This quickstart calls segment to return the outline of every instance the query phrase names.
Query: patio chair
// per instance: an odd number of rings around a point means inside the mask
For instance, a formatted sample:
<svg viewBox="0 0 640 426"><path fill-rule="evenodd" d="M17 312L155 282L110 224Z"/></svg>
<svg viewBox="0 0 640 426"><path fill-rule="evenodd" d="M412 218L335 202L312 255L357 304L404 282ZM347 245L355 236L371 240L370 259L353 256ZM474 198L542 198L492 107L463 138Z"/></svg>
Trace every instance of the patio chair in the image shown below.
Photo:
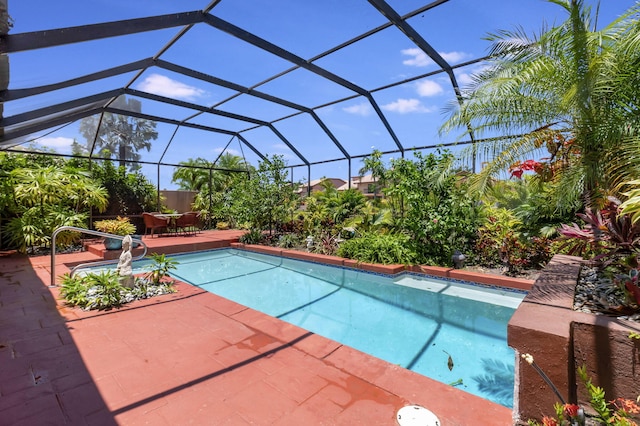
<svg viewBox="0 0 640 426"><path fill-rule="evenodd" d="M197 233L198 225L198 212L186 212L176 219L176 228L181 229L185 234L193 233L194 235Z"/></svg>
<svg viewBox="0 0 640 426"><path fill-rule="evenodd" d="M149 230L152 238L155 230L163 231L161 230L168 231L168 220L163 218L158 217L150 213L143 212L142 214L144 222L145 228L145 234L146 236ZM162 232L158 232L159 235Z"/></svg>

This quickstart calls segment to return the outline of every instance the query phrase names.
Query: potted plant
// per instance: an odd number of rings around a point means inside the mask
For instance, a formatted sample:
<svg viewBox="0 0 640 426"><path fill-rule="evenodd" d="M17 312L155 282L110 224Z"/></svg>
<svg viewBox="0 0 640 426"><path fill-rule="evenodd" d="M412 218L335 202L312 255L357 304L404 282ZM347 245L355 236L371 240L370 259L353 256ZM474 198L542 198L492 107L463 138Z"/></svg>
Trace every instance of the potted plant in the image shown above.
<svg viewBox="0 0 640 426"><path fill-rule="evenodd" d="M136 229L135 225L133 225L127 217L118 217L115 219L111 219L96 221L94 225L97 230L106 233L123 236L135 234ZM122 248L122 240L120 239L106 237L104 241L105 247L108 250L118 250Z"/></svg>

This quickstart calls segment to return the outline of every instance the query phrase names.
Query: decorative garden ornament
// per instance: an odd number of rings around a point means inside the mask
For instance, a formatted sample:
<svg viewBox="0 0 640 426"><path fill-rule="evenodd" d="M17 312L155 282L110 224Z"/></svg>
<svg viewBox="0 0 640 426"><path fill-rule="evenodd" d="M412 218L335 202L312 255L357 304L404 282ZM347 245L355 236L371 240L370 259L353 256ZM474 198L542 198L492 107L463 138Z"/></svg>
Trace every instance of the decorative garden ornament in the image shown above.
<svg viewBox="0 0 640 426"><path fill-rule="evenodd" d="M130 235L126 235L122 241L122 250L117 267L117 271L119 276L119 281L122 286L132 288L134 287L134 279L132 269L132 255L131 253L132 239Z"/></svg>

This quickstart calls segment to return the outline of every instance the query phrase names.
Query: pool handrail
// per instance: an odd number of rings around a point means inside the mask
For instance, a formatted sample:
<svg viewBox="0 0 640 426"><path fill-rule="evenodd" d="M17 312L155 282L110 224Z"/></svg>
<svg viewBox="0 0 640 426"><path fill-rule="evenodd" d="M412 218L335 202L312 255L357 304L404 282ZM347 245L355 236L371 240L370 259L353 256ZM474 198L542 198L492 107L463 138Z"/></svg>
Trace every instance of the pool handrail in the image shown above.
<svg viewBox="0 0 640 426"><path fill-rule="evenodd" d="M56 229L52 234L51 251L51 282L50 287L56 287L55 278L55 266L56 238L59 233L63 231L74 231L103 237L123 240L125 236L106 233L73 226L63 226ZM72 268L70 274L71 277L78 268L89 266L96 266L112 264L118 264L117 258L112 260L105 260L80 264ZM132 261L141 260L147 255L147 246L141 239L133 238L131 242L141 244L143 247L143 253L140 255L132 258Z"/></svg>

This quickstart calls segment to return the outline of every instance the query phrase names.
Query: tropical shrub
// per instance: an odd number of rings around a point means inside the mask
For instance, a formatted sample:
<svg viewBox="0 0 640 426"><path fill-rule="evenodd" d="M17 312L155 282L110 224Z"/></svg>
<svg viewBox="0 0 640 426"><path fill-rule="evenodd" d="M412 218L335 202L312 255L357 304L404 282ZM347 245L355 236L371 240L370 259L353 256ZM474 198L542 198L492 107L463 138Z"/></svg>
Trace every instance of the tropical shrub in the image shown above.
<svg viewBox="0 0 640 426"><path fill-rule="evenodd" d="M85 227L89 209L95 208L102 212L107 204L107 195L105 189L96 184L81 170L61 165L56 166L15 168L7 175L10 183L6 184L12 192L14 203L11 207L13 217L9 221L5 229L9 246L16 248L23 252L36 247L48 247L53 230L61 226L70 226ZM63 246L77 241L79 237L78 233L65 232L60 234L59 244Z"/></svg>
<svg viewBox="0 0 640 426"><path fill-rule="evenodd" d="M352 228L359 233L372 232L387 233L395 230L399 230L397 224L395 223L392 209L388 208L385 200L381 200L377 202L367 201L364 207L358 213L347 219L344 223L344 227Z"/></svg>
<svg viewBox="0 0 640 426"><path fill-rule="evenodd" d="M389 170L384 173L387 186L384 190L385 195L394 200L392 204L400 207L395 209L397 226L410 236L416 250L416 260L421 263L440 265L451 265L451 257L455 250L468 253L472 246L480 221L481 208L476 197L468 189L464 172L454 169L454 156L448 150L424 155L416 152L414 161L404 159L392 160Z"/></svg>
<svg viewBox="0 0 640 426"><path fill-rule="evenodd" d="M638 187L640 184L640 180L634 180L626 183L627 186L631 185L633 188L623 194L628 198L620 205L621 213L626 214L630 216L634 224L640 220L640 187Z"/></svg>
<svg viewBox="0 0 640 426"><path fill-rule="evenodd" d="M245 244L259 244L264 241L264 234L259 230L253 229L239 237L239 242Z"/></svg>
<svg viewBox="0 0 640 426"><path fill-rule="evenodd" d="M557 182L547 182L537 176L524 176L505 180L498 180L492 181L481 198L482 203L490 209L495 208L503 208L509 211L515 220L519 221L517 228L519 232L527 236L543 235L550 237L554 235L558 226L571 220L582 207L580 200L576 197L572 201L568 199L569 194L564 194L562 202L556 200L559 191L555 187Z"/></svg>
<svg viewBox="0 0 640 426"><path fill-rule="evenodd" d="M93 226L99 231L111 234L124 236L133 234L136 232L136 228L130 221L128 217L121 217L119 216L115 219L111 219L96 221Z"/></svg>
<svg viewBox="0 0 640 426"><path fill-rule="evenodd" d="M94 309L103 310L121 306L125 301L124 297L125 289L119 282L117 272L112 270L108 270L97 273L92 273L82 276L77 276L71 277L68 273L63 276L60 294L70 306L78 306L84 309L89 310Z"/></svg>
<svg viewBox="0 0 640 426"><path fill-rule="evenodd" d="M554 253L552 242L548 238L537 236L532 237L520 231L524 226L515 216L514 211L503 208L485 208L486 218L484 224L478 229L478 236L474 244L474 248L469 258L472 263L488 267L503 267L508 275L517 275L526 269L541 268L550 260Z"/></svg>
<svg viewBox="0 0 640 426"><path fill-rule="evenodd" d="M153 253L148 257L152 260L152 264L148 266L148 271L144 277L149 282L156 285L160 284L164 279L169 277L169 271L176 269L178 262L164 254Z"/></svg>
<svg viewBox="0 0 640 426"><path fill-rule="evenodd" d="M357 260L361 262L371 263L392 264L414 264L416 261L415 249L408 235L399 233L393 234L366 233L362 236L341 242L337 252L338 256Z"/></svg>
<svg viewBox="0 0 640 426"><path fill-rule="evenodd" d="M323 231L313 237L313 242L312 251L319 254L330 255L335 255L339 248L340 240L336 233L329 231Z"/></svg>
<svg viewBox="0 0 640 426"><path fill-rule="evenodd" d="M278 238L277 242L277 246L283 248L295 248L301 245L302 241L301 237L296 234L281 234Z"/></svg>
<svg viewBox="0 0 640 426"><path fill-rule="evenodd" d="M295 185L288 179L286 165L281 156L276 155L260 163L257 171L248 179L237 183L232 190L231 196L232 204L229 209L238 222L248 222L251 229L273 231L290 220L294 216L300 200L294 189Z"/></svg>
<svg viewBox="0 0 640 426"><path fill-rule="evenodd" d="M615 264L628 271L629 267L635 267L638 263L637 259L640 252L640 223L633 223L631 216L626 214L622 214L619 208L620 201L610 197L609 204L606 208L595 212L588 209L583 213L577 215L587 225L582 227L575 223L569 225L563 224L559 230L565 242L569 254L583 255L588 252L597 254L592 260L604 267Z"/></svg>
<svg viewBox="0 0 640 426"><path fill-rule="evenodd" d="M100 185L107 190L109 203L102 213L109 216L122 215L128 216L139 214L146 211L161 211L160 207L157 202L157 188L139 171L128 172L125 166L116 167L111 161L104 161L100 163L92 163L91 175Z"/></svg>

